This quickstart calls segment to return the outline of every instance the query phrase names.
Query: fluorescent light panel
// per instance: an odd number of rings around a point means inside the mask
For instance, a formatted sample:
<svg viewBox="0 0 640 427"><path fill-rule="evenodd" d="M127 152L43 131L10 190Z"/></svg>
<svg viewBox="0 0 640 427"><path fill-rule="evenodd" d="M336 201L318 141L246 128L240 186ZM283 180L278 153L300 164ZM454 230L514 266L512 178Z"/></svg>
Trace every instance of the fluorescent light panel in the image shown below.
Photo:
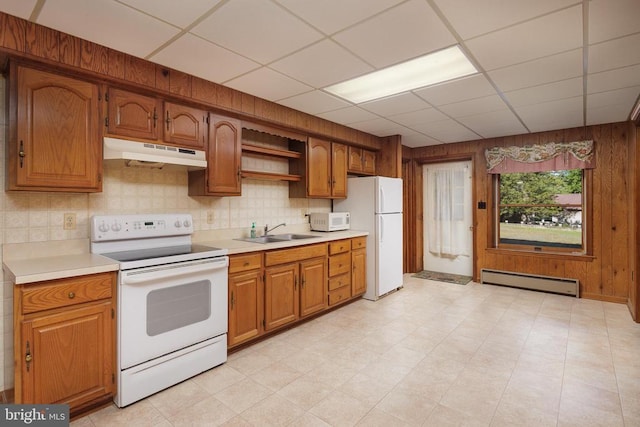
<svg viewBox="0 0 640 427"><path fill-rule="evenodd" d="M457 45L446 49L439 51L353 79L327 87L326 91L356 104L401 93L476 73L477 71Z"/></svg>

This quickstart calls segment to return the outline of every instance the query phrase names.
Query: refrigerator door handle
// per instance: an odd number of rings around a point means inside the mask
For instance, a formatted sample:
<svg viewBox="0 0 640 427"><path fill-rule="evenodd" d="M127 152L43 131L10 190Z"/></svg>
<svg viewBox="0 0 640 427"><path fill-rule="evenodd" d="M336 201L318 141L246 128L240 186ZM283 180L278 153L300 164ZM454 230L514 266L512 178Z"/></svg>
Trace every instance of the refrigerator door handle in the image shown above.
<svg viewBox="0 0 640 427"><path fill-rule="evenodd" d="M380 184L379 187L379 195L378 212L382 213L387 211L384 208L385 205L384 200L385 199L384 194L384 190L383 185Z"/></svg>
<svg viewBox="0 0 640 427"><path fill-rule="evenodd" d="M379 217L380 218L379 237L379 241L380 243L384 242L384 218L381 214Z"/></svg>

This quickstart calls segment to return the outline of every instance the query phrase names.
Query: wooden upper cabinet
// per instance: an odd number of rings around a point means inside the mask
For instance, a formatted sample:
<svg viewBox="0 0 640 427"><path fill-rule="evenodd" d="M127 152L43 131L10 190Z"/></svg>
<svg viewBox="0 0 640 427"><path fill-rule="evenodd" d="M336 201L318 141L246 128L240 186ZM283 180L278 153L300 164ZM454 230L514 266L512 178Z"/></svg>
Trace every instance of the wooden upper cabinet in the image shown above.
<svg viewBox="0 0 640 427"><path fill-rule="evenodd" d="M314 138L309 138L308 145L307 160L306 164L307 168L306 174L307 178L307 197L324 198L342 198L346 197L347 193L346 181L347 177L347 147L342 144L334 143Z"/></svg>
<svg viewBox="0 0 640 427"><path fill-rule="evenodd" d="M331 164L332 168L332 177L331 194L332 198L347 198L347 163L348 151L345 145L336 143L332 143L332 160Z"/></svg>
<svg viewBox="0 0 640 427"><path fill-rule="evenodd" d="M222 116L210 115L209 133L207 153L207 159L208 165L206 170L193 171L189 172L189 196L205 195L224 196L241 195L241 164L242 148L241 125L240 121Z"/></svg>
<svg viewBox="0 0 640 427"><path fill-rule="evenodd" d="M12 64L9 93L9 139L7 143L7 190L91 192L102 191L102 142L99 137L98 112L98 88L95 84Z"/></svg>
<svg viewBox="0 0 640 427"><path fill-rule="evenodd" d="M331 198L331 161L332 157L331 148L332 143L315 138L309 138L308 144L307 161L307 195L310 197L327 198Z"/></svg>
<svg viewBox="0 0 640 427"><path fill-rule="evenodd" d="M111 135L154 140L158 139L159 133L158 124L159 114L161 114L161 102L159 99L125 91L109 87L107 95L107 112L106 125L107 133Z"/></svg>
<svg viewBox="0 0 640 427"><path fill-rule="evenodd" d="M191 147L202 150L204 149L207 135L207 124L208 112L200 109L172 103L164 102L164 141L175 145Z"/></svg>
<svg viewBox="0 0 640 427"><path fill-rule="evenodd" d="M348 172L363 175L375 175L376 171L376 154L375 152L357 147L350 147L348 149Z"/></svg>

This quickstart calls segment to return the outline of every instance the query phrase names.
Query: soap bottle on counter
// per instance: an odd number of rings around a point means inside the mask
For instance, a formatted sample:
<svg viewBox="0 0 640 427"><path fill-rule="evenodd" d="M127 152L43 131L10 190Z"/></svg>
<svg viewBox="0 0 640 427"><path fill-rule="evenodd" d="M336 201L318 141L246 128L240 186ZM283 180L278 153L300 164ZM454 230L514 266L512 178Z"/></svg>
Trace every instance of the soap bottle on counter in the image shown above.
<svg viewBox="0 0 640 427"><path fill-rule="evenodd" d="M252 238L256 238L257 236L256 226L255 222L252 222L252 225L250 231L250 237Z"/></svg>

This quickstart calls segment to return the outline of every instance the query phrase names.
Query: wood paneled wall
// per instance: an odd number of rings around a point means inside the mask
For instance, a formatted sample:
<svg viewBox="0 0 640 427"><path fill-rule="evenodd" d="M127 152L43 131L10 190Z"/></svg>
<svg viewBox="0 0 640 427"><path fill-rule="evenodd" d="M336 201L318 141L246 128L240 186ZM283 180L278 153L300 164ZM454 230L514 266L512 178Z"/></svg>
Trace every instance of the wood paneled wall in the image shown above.
<svg viewBox="0 0 640 427"><path fill-rule="evenodd" d="M72 74L99 81L116 84L121 87L156 94L208 108L214 112L269 125L283 127L313 136L344 142L376 151L381 149L382 141L379 137L295 110L194 76L146 61L118 51L0 12L0 67L10 57L34 61L49 70L56 69Z"/></svg>
<svg viewBox="0 0 640 427"><path fill-rule="evenodd" d="M481 268L486 268L579 279L581 297L624 303L630 301L632 278L632 267L638 243L634 237L638 232L630 216L636 215L637 197L630 179L637 166L636 139L634 128L629 122L562 130L411 149L411 160L417 167L405 168L405 172L414 174L410 179L415 183L413 223L416 235L422 231L422 197L421 164L432 162L472 158L474 174L474 279L478 281ZM587 256L575 256L509 251L492 248L492 203L491 178L486 172L484 149L496 146L525 145L552 142L567 142L593 138L596 150L596 167L592 172L592 188L586 192L591 199L592 213L587 211L591 253ZM415 239L415 247L408 249L416 271L422 268L423 243ZM476 209L479 201L487 201L487 209Z"/></svg>

